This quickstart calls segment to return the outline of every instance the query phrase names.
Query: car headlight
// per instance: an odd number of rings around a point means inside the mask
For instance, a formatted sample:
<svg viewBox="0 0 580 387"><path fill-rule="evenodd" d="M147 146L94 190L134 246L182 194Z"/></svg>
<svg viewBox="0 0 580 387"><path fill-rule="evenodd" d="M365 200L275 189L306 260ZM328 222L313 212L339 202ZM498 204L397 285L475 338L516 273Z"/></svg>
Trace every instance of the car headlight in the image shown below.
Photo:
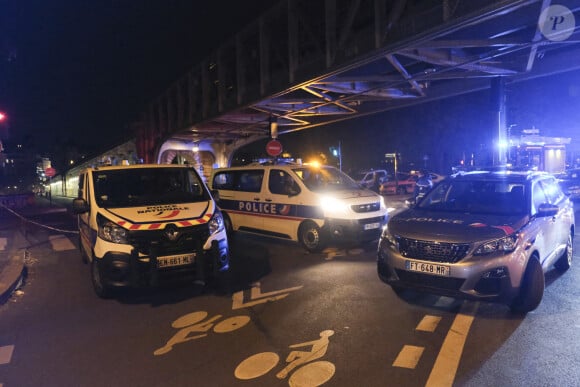
<svg viewBox="0 0 580 387"><path fill-rule="evenodd" d="M103 220L105 221L99 222L98 233L99 237L104 240L112 243L123 244L127 244L127 230L112 222L107 220Z"/></svg>
<svg viewBox="0 0 580 387"><path fill-rule="evenodd" d="M346 203L336 198L327 196L323 196L320 200L320 204L324 212L328 212L335 213L339 212L342 213L346 213L348 208Z"/></svg>
<svg viewBox="0 0 580 387"><path fill-rule="evenodd" d="M502 238L486 242L481 245L475 250L474 255L484 255L493 253L498 252L505 253L512 252L516 247L518 238L516 233L513 235L507 236Z"/></svg>
<svg viewBox="0 0 580 387"><path fill-rule="evenodd" d="M224 228L224 223L222 214L218 211L216 211L208 223L209 227L210 234L213 234L222 231Z"/></svg>
<svg viewBox="0 0 580 387"><path fill-rule="evenodd" d="M393 249L398 250L398 243L396 237L392 235L388 228L388 226L384 226L381 236L381 240L385 242L389 247Z"/></svg>

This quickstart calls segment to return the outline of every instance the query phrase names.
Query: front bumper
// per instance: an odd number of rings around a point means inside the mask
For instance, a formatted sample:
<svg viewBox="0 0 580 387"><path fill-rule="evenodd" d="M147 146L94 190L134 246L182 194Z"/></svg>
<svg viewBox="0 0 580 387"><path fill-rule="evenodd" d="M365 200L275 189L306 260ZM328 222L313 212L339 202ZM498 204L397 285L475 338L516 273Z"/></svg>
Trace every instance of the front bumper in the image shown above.
<svg viewBox="0 0 580 387"><path fill-rule="evenodd" d="M216 277L222 272L229 270L229 261L230 257L227 239L212 240L210 249L194 251L196 255L193 263L176 266L165 267L159 268L157 257L164 255L154 253L148 256L139 255L137 249L132 249L131 253L119 252L108 252L101 258L93 258L99 260L99 266L103 281L109 287L138 287L158 284L159 280L171 281L180 278L186 278L194 275L198 278ZM200 269L204 273L199 273Z"/></svg>
<svg viewBox="0 0 580 387"><path fill-rule="evenodd" d="M411 289L428 293L458 298L506 303L510 303L518 294L520 288L513 286L514 278L518 281L521 276L514 272L513 261L509 255L476 261L451 263L428 262L424 263L448 266L450 270L449 276L444 276L424 273L408 270L406 266L407 257L402 256L388 246L388 242L381 240L378 251L377 262L377 270L379 278L384 282L394 287Z"/></svg>
<svg viewBox="0 0 580 387"><path fill-rule="evenodd" d="M352 242L360 242L376 240L380 237L383 227L387 221L387 215L363 219L326 219L324 227L331 239L336 240Z"/></svg>

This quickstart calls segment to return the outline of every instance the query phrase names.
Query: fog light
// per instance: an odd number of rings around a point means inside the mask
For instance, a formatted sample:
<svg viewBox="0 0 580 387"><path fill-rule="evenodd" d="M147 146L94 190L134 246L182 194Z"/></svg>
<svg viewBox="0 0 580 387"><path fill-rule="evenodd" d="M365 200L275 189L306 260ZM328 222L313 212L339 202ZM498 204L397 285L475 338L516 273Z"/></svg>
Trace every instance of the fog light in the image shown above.
<svg viewBox="0 0 580 387"><path fill-rule="evenodd" d="M508 271L506 267L499 267L484 273L482 277L485 278L503 278L508 276Z"/></svg>

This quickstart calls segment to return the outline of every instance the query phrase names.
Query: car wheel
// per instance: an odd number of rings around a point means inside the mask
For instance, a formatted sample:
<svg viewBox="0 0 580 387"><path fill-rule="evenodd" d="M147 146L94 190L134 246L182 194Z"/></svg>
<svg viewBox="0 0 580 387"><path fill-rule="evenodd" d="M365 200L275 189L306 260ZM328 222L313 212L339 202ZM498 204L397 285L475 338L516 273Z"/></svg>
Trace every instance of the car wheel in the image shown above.
<svg viewBox="0 0 580 387"><path fill-rule="evenodd" d="M322 232L321 228L317 226L314 222L310 221L305 221L300 227L298 233L298 237L299 241L303 247L307 250L311 252L320 252L325 246L325 239Z"/></svg>
<svg viewBox="0 0 580 387"><path fill-rule="evenodd" d="M107 286L103 280L102 271L100 265L99 260L93 257L91 264L91 278L94 290L98 297L105 299L112 297L112 291L111 287Z"/></svg>
<svg viewBox="0 0 580 387"><path fill-rule="evenodd" d="M226 213L222 213L223 217L224 225L228 238L234 237L233 236L234 234L233 225L230 218Z"/></svg>
<svg viewBox="0 0 580 387"><path fill-rule="evenodd" d="M79 240L78 240L82 263L87 264L88 262L88 257L84 250L81 240L81 238L79 235Z"/></svg>
<svg viewBox="0 0 580 387"><path fill-rule="evenodd" d="M397 297L401 297L403 293L405 290L405 288L398 286L394 285L390 285L393 291L397 296Z"/></svg>
<svg viewBox="0 0 580 387"><path fill-rule="evenodd" d="M545 285L545 279L541 264L535 256L532 256L529 260L524 274L521 281L519 294L513 302L511 306L511 311L518 313L524 313L524 314L537 308L542 299Z"/></svg>
<svg viewBox="0 0 580 387"><path fill-rule="evenodd" d="M556 261L554 265L557 270L561 272L564 272L570 268L572 263L573 251L573 235L569 233L567 242L566 247L561 257Z"/></svg>

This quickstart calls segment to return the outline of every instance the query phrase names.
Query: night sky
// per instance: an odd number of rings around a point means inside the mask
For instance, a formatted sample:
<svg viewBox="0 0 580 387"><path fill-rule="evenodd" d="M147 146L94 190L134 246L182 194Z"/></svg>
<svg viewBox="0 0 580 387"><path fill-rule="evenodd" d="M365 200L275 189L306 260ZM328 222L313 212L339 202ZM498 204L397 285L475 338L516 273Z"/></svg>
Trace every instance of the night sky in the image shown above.
<svg viewBox="0 0 580 387"><path fill-rule="evenodd" d="M270 0L223 1L161 0L134 1L130 0L87 1L69 0L0 0L0 109L9 115L8 124L0 125L0 138L20 141L26 139L41 151L52 143L72 143L84 150L99 152L132 137L127 125L137 118L148 103L218 46L256 18L274 2ZM449 152L449 157L455 159L463 152L471 152L481 145L493 141L494 125L489 92L481 92L455 98L296 133L281 137L286 150L302 155L323 151L341 140L346 166L374 167L379 164L384 154L396 151L421 159L426 155L433 158L435 149ZM580 72L575 72L529 82L507 86L508 122L520 129L536 126L546 135L572 137L580 134Z"/></svg>
<svg viewBox="0 0 580 387"><path fill-rule="evenodd" d="M256 18L272 1L235 1L149 0L143 1L121 0L89 1L69 0L0 0L0 111L5 111L10 116L9 127L5 124L0 137L19 141L24 137L32 138L37 147L52 141L72 141L87 147L114 145L131 137L131 133L124 128L141 113L149 102L219 45Z"/></svg>

